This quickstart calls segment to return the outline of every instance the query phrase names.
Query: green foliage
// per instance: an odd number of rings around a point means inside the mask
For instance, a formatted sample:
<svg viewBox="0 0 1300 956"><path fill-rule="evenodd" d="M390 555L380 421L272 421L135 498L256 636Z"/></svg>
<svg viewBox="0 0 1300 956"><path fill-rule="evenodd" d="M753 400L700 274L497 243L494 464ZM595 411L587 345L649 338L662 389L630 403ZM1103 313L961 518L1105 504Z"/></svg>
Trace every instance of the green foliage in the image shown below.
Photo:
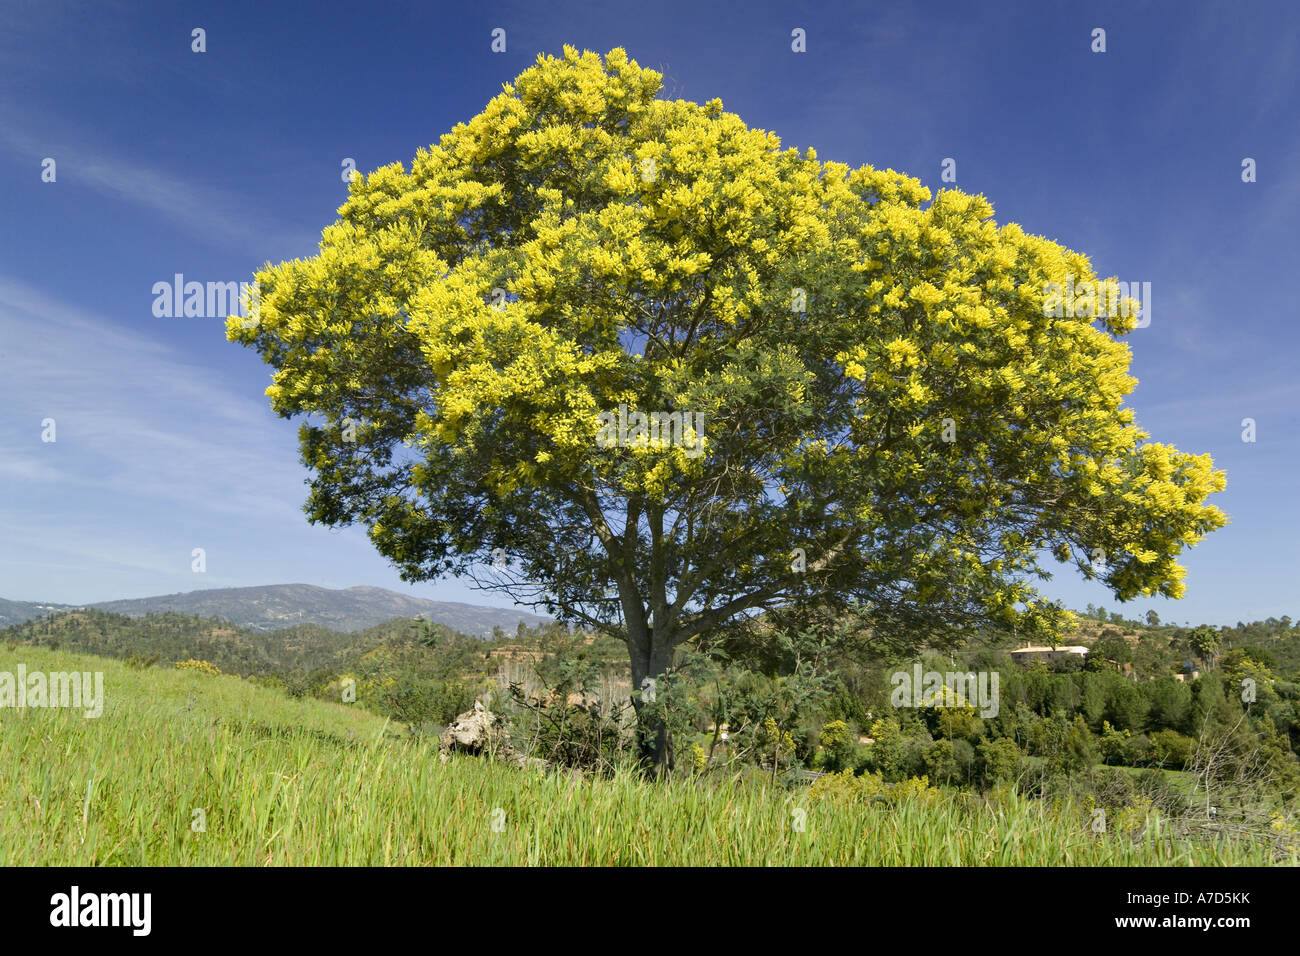
<svg viewBox="0 0 1300 956"><path fill-rule="evenodd" d="M315 254L260 269L258 320L230 316L226 336L257 351L274 370L266 393L276 414L299 419L302 460L312 473L306 510L313 523L365 526L373 545L411 581L468 573L507 550L520 595L542 591L560 618L626 640L633 685L671 671L675 650L726 631L747 632L752 613L783 612L798 631L820 614L855 611L887 641L957 644L980 625L1046 640L1066 629L1072 616L1035 589L1046 553L1094 578L1091 552L1109 554L1103 582L1119 599L1183 593L1181 552L1227 522L1210 500L1227 482L1209 458L1150 441L1123 402L1135 385L1122 337L1135 325L1128 309L1052 309L1044 293L1067 282L1092 285L1112 300L1119 283L1095 276L1087 257L1012 224L997 225L987 199L886 170L821 161L813 149L789 149L711 99L703 104L661 97L662 77L616 49L603 56L566 47L561 57L540 57L478 112L412 158L355 178ZM660 705L637 710L658 761L666 758L670 715ZM675 439L626 425L629 413L676 418ZM771 714L746 716L754 734L775 720L774 755L788 730Z"/></svg>
<svg viewBox="0 0 1300 956"><path fill-rule="evenodd" d="M1081 715L1076 715L1072 721L1062 716L1050 717L1035 726L1031 739L1034 753L1045 758L1045 769L1048 775L1069 775L1088 771L1098 759L1097 744Z"/></svg>
<svg viewBox="0 0 1300 956"><path fill-rule="evenodd" d="M632 739L626 728L629 708L600 701L597 691L608 677L609 662L581 638L555 629L543 635L537 647L542 653L531 665L540 689L529 693L521 683L510 684L510 698L517 709L511 733L516 747L529 756L538 757L555 765L609 776L629 760ZM687 767L694 773L703 772L696 755L697 746L687 749Z"/></svg>
<svg viewBox="0 0 1300 956"><path fill-rule="evenodd" d="M836 773L829 773L813 781L809 789L808 798L810 803L825 802L833 804L841 804L868 800L883 792L885 785L882 778L878 775L870 772L856 776L850 768Z"/></svg>
<svg viewBox="0 0 1300 956"><path fill-rule="evenodd" d="M1137 732L1143 729L1150 706L1150 702L1142 690L1132 683L1121 679L1116 679L1109 682L1105 715L1117 728Z"/></svg>
<svg viewBox="0 0 1300 956"><path fill-rule="evenodd" d="M1180 770L1185 768L1191 761L1197 746L1197 741L1176 731L1167 729L1153 732L1149 735L1150 747L1150 760L1155 766Z"/></svg>
<svg viewBox="0 0 1300 956"><path fill-rule="evenodd" d="M982 765L984 778L991 783L1003 783L1014 782L1019 776L1023 762L1023 755L1014 740L1003 737L998 739L984 741L979 744L978 751Z"/></svg>
<svg viewBox="0 0 1300 956"><path fill-rule="evenodd" d="M771 625L751 638L720 641L709 651L686 650L661 689L663 712L682 739L681 770L699 774L699 751L704 753L704 773L764 765L769 779L803 764L818 770L879 770L892 782L923 775L945 786L1006 783L1002 775L990 776L989 747L1003 747L1008 755L1028 751L1027 766L1060 775L1086 775L1086 761L1061 755L1049 762L1050 718L1083 719L1100 762L1115 768L1161 767L1206 773L1213 786L1281 798L1295 778L1300 744L1300 684L1292 664L1300 632L1256 622L1228 631L1215 666L1187 683L1169 676L1189 652L1173 627L1144 630L1134 646L1144 661L1129 678L1109 669L1067 674L1018 667L1000 649L976 643L951 665L957 669L1000 672L1000 714L982 718L971 707L891 709L888 674L899 668L888 640L877 642L846 621L843 626L788 636ZM426 623L394 621L364 634L325 636L323 651L299 628L267 634L231 628L224 622L170 615L136 620L101 612L70 612L12 627L2 634L15 647L91 646L124 659L129 669L203 659L225 672L227 662L250 682L285 694L341 702L343 678L355 680L356 706L397 720L414 729L435 731L492 688L499 661L489 651L535 660L548 717L521 708L512 718L518 740L537 755L607 773L625 757L630 735L625 700L601 699L599 719L589 712L595 698L628 679L622 645L557 627L528 629L493 643L457 635ZM859 727L870 734L881 713L888 716L880 746L857 745ZM1242 701L1242 680L1256 680L1256 701ZM926 657L926 668L950 667L947 653ZM493 709L511 709L510 701L494 698ZM1035 776L1020 769L1021 787ZM770 717L781 736L764 727ZM305 668L324 659L333 666Z"/></svg>
<svg viewBox="0 0 1300 956"><path fill-rule="evenodd" d="M266 632L237 627L223 620L170 613L151 614L138 618L92 609L63 612L15 625L3 631L10 639L36 646L47 645L56 640L68 650L122 659L135 657L168 666L191 659L208 661L225 673L252 676L343 669L365 653L386 642L402 642L411 639L411 621L397 620L356 633L339 633L311 624ZM482 648L483 641L459 635L461 646Z"/></svg>
<svg viewBox="0 0 1300 956"><path fill-rule="evenodd" d="M1208 662L1213 660L1221 644L1221 635L1212 628L1207 626L1201 626L1192 631L1188 638L1190 646L1197 655L1204 661Z"/></svg>
<svg viewBox="0 0 1300 956"><path fill-rule="evenodd" d="M721 727L729 727L729 741L725 749L726 762L746 761L767 767L774 775L814 756L800 727L826 700L837 676L829 666L830 651L844 640L843 632L833 627L827 631L803 631L792 633L768 630L754 646L762 653L750 654L743 643L736 650L742 656L734 658L723 643L682 649L674 667L659 683L653 705L641 705L677 739L700 733L710 734L709 758L719 757Z"/></svg>
<svg viewBox="0 0 1300 956"><path fill-rule="evenodd" d="M1168 676L1164 676L1150 683L1146 691L1150 704L1148 717L1151 725L1175 730L1188 728L1192 707L1192 689L1185 683Z"/></svg>
<svg viewBox="0 0 1300 956"><path fill-rule="evenodd" d="M421 727L432 724L444 725L452 722L456 716L470 709L475 699L474 691L463 681L423 679L410 674L403 674L373 691L377 712L414 727Z"/></svg>
<svg viewBox="0 0 1300 956"><path fill-rule="evenodd" d="M1277 699L1273 686L1276 679L1267 662L1269 656L1254 649L1243 649L1230 650L1222 655L1218 665L1225 683L1225 688L1231 688L1239 693L1247 687L1251 687L1255 695L1255 702L1265 705Z"/></svg>
<svg viewBox="0 0 1300 956"><path fill-rule="evenodd" d="M872 724L868 735L873 741L868 750L868 766L887 780L894 781L902 778L906 762L906 753L904 739L898 721L892 716L878 719Z"/></svg>
<svg viewBox="0 0 1300 956"><path fill-rule="evenodd" d="M952 741L944 739L933 742L927 750L924 758L929 778L933 779L936 783L949 784L956 782L960 776L960 769L957 762Z"/></svg>
<svg viewBox="0 0 1300 956"><path fill-rule="evenodd" d="M792 765L798 758L793 738L789 732L780 728L773 717L767 717L757 727L754 737L754 751L759 763L766 766L772 766L774 770L785 769Z"/></svg>
<svg viewBox="0 0 1300 956"><path fill-rule="evenodd" d="M1125 730L1118 730L1111 725L1109 721L1104 721L1099 743L1099 750L1102 761L1111 765L1132 763L1134 759L1133 738L1131 731Z"/></svg>
<svg viewBox="0 0 1300 956"><path fill-rule="evenodd" d="M847 723L842 720L833 720L824 725L819 735L819 742L822 749L820 766L832 773L854 768L857 749L856 743Z"/></svg>
<svg viewBox="0 0 1300 956"><path fill-rule="evenodd" d="M1085 665L1088 670L1097 670L1114 669L1132 661L1132 651L1127 641L1118 636L1104 636L1093 643Z"/></svg>
<svg viewBox="0 0 1300 956"><path fill-rule="evenodd" d="M7 711L0 745L0 832L0 865L153 866L453 866L457 865L948 866L1246 866L1296 862L1293 811L1275 810L1270 833L1236 836L1137 826L1090 835L1086 803L1069 791L1056 804L1005 791L994 801L932 788L919 779L887 789L879 778L835 774L796 794L730 775L649 785L637 774L619 772L609 779L521 771L500 763L461 756L441 765L431 747L363 709L311 699L295 700L228 675L196 678L169 668L134 669L120 662L26 647L0 661L0 670L13 671L20 659L35 671L103 670L109 693L101 720L87 720L64 709ZM1131 813L1144 819L1162 812L1159 800L1151 797L1148 809ZM206 808L206 828L193 830L194 808ZM802 832L791 826L794 809L807 811ZM31 753L57 751L58 761L32 761ZM492 829L496 808L505 810L505 830ZM862 834L889 834L889 839L864 839Z"/></svg>

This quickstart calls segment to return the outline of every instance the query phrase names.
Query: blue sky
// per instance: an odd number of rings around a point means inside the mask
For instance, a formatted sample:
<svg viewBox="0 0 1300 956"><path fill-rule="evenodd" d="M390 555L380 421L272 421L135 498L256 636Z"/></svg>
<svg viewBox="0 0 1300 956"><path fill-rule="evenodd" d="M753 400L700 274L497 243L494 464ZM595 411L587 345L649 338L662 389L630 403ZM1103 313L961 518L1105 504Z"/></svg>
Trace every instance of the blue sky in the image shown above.
<svg viewBox="0 0 1300 956"><path fill-rule="evenodd" d="M152 288L179 273L196 282L246 282L263 262L309 255L346 195L340 164L351 157L362 171L403 160L476 112L541 52L558 54L565 43L604 52L616 46L666 75L665 94L701 101L717 96L751 125L778 132L786 146L814 146L822 159L903 169L937 189L943 159L956 159L957 187L989 197L998 216L1090 255L1098 274L1152 283L1151 325L1130 335L1139 387L1129 399L1152 438L1213 456L1230 480L1218 502L1232 522L1189 554L1186 598L1119 603L1066 568L1044 590L1077 608L1092 601L1132 617L1153 607L1165 620L1224 623L1299 613L1300 534L1296 279L1300 196L1300 5L1289 3L1123 3L570 4L8 3L0 13L0 441L0 598L86 602L220 586L302 582L327 586L378 585L443 600L503 603L454 581L405 586L358 531L308 526L295 425L272 416L262 394L269 371L254 352L226 342L220 318L156 318ZM807 53L791 52L791 29L807 30ZM206 30L207 53L191 52L193 28ZM495 27L506 29L506 53L490 52ZM1257 161L1257 182L1242 183L1243 158ZM191 571L193 548L206 550L206 573ZM1242 419L1256 420L1256 442L1242 442ZM1090 51L1096 27L1106 30L1106 53ZM41 181L44 158L55 159L56 182ZM41 441L44 419L55 419L56 442Z"/></svg>

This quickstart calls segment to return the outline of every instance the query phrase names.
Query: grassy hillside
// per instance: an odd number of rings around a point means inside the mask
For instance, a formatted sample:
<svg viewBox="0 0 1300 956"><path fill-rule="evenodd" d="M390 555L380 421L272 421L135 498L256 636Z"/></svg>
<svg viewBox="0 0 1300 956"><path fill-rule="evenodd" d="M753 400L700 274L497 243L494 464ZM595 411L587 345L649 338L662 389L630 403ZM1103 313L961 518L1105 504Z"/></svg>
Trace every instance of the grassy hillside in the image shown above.
<svg viewBox="0 0 1300 956"><path fill-rule="evenodd" d="M309 624L267 632L237 627L224 620L164 612L136 618L94 609L79 609L31 620L0 630L0 643L42 647L165 667L188 660L207 661L225 674L258 679L294 694L340 700L339 679L346 674L357 680L357 701L367 709L399 721L421 724L448 722L471 705L474 698L496 683L514 679L534 690L539 688L535 670L539 661L558 648L576 642L592 660L619 674L627 672L626 649L609 638L571 637L555 624L539 630L519 630L495 640L473 637L432 622L398 618L357 632L344 633ZM618 687L624 700L629 689L626 679Z"/></svg>
<svg viewBox="0 0 1300 956"><path fill-rule="evenodd" d="M0 631L0 640L33 644L115 658L155 658L163 664L192 659L208 660L226 673L248 676L334 668L381 643L385 636L375 629L357 634L340 633L310 623L267 633L235 626L227 621L168 612L139 618L93 609L82 609L28 621Z"/></svg>
<svg viewBox="0 0 1300 956"><path fill-rule="evenodd" d="M425 622L421 630L411 619L396 619L356 632L339 632L310 623L267 632L237 627L224 620L172 613L153 614L139 618L92 609L63 612L0 630L0 642L26 644L126 660L149 661L165 666L194 658L212 663L224 673L242 676L275 677L287 682L294 675L320 675L321 682L343 670L355 670L362 659L380 647L407 648L420 645L421 638L437 637L442 658L482 657L493 643L452 631L441 625Z"/></svg>
<svg viewBox="0 0 1300 956"><path fill-rule="evenodd" d="M429 743L359 709L310 699L294 699L230 676L148 668L42 648L0 649L0 671L101 670L108 701L98 720L67 709L0 710L0 863L81 865L778 864L990 865L1257 864L1271 862L1267 851L1245 842L1173 842L1155 819L1094 835L1084 809L1008 795L994 800L930 789L865 799L850 787L788 792L732 777L711 785L685 780L657 787L625 774L606 779L530 773L465 757L441 765ZM206 832L194 832L195 808L206 812Z"/></svg>

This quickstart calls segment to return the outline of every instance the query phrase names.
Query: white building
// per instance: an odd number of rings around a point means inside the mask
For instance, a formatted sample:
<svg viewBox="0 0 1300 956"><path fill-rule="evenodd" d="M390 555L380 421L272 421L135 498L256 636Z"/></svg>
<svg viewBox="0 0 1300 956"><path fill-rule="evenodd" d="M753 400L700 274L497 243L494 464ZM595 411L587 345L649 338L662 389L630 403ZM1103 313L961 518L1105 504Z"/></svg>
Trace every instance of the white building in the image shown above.
<svg viewBox="0 0 1300 956"><path fill-rule="evenodd" d="M1073 658L1084 659L1089 652L1087 647L1079 645L1050 647L1046 646L1028 646L1011 651L1011 656L1016 663L1024 664L1032 660L1052 661Z"/></svg>

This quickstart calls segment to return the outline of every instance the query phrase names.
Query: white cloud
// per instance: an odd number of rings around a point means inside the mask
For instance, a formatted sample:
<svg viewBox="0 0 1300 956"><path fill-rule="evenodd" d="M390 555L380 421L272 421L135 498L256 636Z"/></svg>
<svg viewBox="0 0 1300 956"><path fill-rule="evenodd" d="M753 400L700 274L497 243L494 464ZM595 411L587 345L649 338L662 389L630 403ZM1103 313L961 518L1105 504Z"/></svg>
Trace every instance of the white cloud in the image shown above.
<svg viewBox="0 0 1300 956"><path fill-rule="evenodd" d="M4 390L8 411L0 426L0 440L6 448L1 471L15 482L0 508L39 511L55 484L71 484L97 497L113 494L123 503L176 502L195 513L282 518L301 524L303 470L293 460L291 431L268 416L264 404L237 393L235 385L219 373L195 366L163 342L92 317L15 280L0 276L0 340L6 353ZM42 419L54 418L58 439L53 445L41 442Z"/></svg>

